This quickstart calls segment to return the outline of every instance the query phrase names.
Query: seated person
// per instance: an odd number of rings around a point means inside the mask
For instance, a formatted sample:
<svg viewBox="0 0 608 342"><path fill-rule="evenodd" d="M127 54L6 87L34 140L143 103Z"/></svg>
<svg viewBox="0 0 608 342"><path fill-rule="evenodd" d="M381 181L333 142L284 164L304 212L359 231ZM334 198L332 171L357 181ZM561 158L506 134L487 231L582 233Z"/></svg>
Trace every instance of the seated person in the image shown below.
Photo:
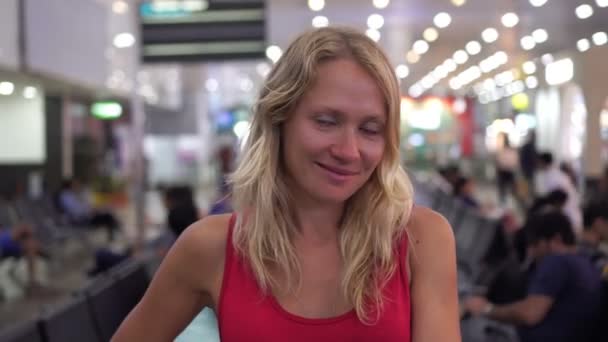
<svg viewBox="0 0 608 342"><path fill-rule="evenodd" d="M564 208L567 202L568 198L568 194L564 191L560 189L557 189L552 191L544 196L537 198L528 210L527 216L531 217L537 214L555 210L562 212L567 215L564 211Z"/></svg>
<svg viewBox="0 0 608 342"><path fill-rule="evenodd" d="M454 185L458 180L462 176L459 168L455 165L449 165L438 170L438 173L441 177L437 179L438 185L444 192L448 193L453 192Z"/></svg>
<svg viewBox="0 0 608 342"><path fill-rule="evenodd" d="M5 227L0 229L0 258L25 258L27 263L28 278L29 282L29 287L33 288L38 286L38 279L36 269L36 257L40 255L40 246L38 241L36 240L30 227L26 225L19 225L12 228Z"/></svg>
<svg viewBox="0 0 608 342"><path fill-rule="evenodd" d="M606 246L608 242L608 202L601 202L597 203L593 203L587 206L584 211L584 230L579 247L579 251L590 259L597 268L601 270L604 278L608 281L608 252Z"/></svg>
<svg viewBox="0 0 608 342"><path fill-rule="evenodd" d="M114 233L119 227L119 222L112 213L93 209L85 196L83 196L80 184L77 180L68 179L63 182L58 198L60 209L67 217L71 224L80 225L103 226L107 229L109 242L114 240Z"/></svg>
<svg viewBox="0 0 608 342"><path fill-rule="evenodd" d="M597 324L597 329L592 341L608 341L608 247L608 210L608 198L595 203L590 203L584 211L584 229L581 241L579 245L579 252L590 259L591 261L601 273L602 279L602 311L600 315L600 320Z"/></svg>
<svg viewBox="0 0 608 342"><path fill-rule="evenodd" d="M472 208L480 209L480 203L475 199L474 194L475 189L472 180L466 177L460 177L454 182L453 191L454 196L460 200L466 205Z"/></svg>
<svg viewBox="0 0 608 342"><path fill-rule="evenodd" d="M230 186L226 182L222 182L220 186L220 191L219 198L214 202L209 211L209 215L215 215L228 213L232 212L231 197L230 191Z"/></svg>
<svg viewBox="0 0 608 342"><path fill-rule="evenodd" d="M528 220L519 230L515 232L513 239L513 244L520 262L525 263L534 262L529 257L527 252L528 248L528 232L530 225L529 219L539 215L557 211L564 213L564 206L567 201L568 196L567 193L559 189L557 189L544 196L537 198L528 210L526 214Z"/></svg>
<svg viewBox="0 0 608 342"><path fill-rule="evenodd" d="M472 297L465 300L465 307L472 315L482 315L498 321L518 325L522 342L542 342L546 341L557 342L588 341L593 326L599 315L600 285L599 273L587 259L577 253L571 221L563 214L558 212L549 212L530 219L529 234L530 250L536 260L536 266L531 276L527 294L524 299L506 305L494 305L482 297Z"/></svg>
<svg viewBox="0 0 608 342"><path fill-rule="evenodd" d="M167 225L176 237L180 236L183 231L192 224L200 219L199 211L195 203L194 197L190 188L185 186L174 186L166 189L164 193L164 201L167 212Z"/></svg>

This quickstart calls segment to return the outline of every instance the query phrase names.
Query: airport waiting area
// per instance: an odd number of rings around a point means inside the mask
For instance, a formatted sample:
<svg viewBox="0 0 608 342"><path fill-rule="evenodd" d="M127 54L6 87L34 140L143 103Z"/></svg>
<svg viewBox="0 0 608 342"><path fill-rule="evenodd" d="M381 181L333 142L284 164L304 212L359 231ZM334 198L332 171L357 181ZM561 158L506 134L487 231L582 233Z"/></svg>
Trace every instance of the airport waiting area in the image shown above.
<svg viewBox="0 0 608 342"><path fill-rule="evenodd" d="M0 0L0 342L223 341L608 342L608 67L608 0Z"/></svg>

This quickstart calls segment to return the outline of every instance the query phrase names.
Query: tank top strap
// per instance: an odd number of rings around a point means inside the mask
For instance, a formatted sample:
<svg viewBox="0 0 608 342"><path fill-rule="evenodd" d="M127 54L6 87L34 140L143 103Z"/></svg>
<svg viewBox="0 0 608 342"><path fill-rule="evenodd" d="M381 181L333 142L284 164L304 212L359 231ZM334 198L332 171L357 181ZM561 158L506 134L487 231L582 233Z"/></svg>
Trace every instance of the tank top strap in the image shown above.
<svg viewBox="0 0 608 342"><path fill-rule="evenodd" d="M226 289L228 288L231 276L233 265L235 261L235 250L233 242L233 238L234 226L236 223L236 213L233 213L230 218L229 223L226 242L225 251L224 271L220 294L218 309L218 317L220 317L222 313L222 308L223 308Z"/></svg>

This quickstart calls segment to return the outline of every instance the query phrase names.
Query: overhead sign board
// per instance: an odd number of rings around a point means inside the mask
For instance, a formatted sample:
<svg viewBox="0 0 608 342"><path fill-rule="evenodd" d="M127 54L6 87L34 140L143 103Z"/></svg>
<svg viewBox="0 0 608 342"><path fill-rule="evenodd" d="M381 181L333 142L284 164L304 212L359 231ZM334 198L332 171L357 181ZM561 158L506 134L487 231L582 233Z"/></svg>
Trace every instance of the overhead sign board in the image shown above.
<svg viewBox="0 0 608 342"><path fill-rule="evenodd" d="M261 0L214 0L153 0L148 0L141 3L139 11L142 28L142 57L144 62L207 61L263 58L265 54L266 43L265 20L265 1Z"/></svg>

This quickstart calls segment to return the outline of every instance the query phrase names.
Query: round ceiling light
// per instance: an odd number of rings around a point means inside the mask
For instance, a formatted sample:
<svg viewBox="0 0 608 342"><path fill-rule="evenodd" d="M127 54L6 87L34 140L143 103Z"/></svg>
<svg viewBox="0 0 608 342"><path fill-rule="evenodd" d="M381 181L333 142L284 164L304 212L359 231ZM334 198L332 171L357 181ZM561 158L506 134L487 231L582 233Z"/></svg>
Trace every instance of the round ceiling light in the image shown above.
<svg viewBox="0 0 608 342"><path fill-rule="evenodd" d="M482 48L480 43L476 41L472 41L468 43L467 43L465 48L467 52L471 55L476 55L480 53Z"/></svg>
<svg viewBox="0 0 608 342"><path fill-rule="evenodd" d="M431 42L433 42L437 40L439 35L437 30L435 28L431 27L429 28L427 28L423 33L423 37L426 41Z"/></svg>
<svg viewBox="0 0 608 342"><path fill-rule="evenodd" d="M493 28L486 28L482 33L482 39L487 43L491 43L495 42L498 38L499 35L497 30Z"/></svg>
<svg viewBox="0 0 608 342"><path fill-rule="evenodd" d="M519 17L514 13L510 12L503 15L501 20L503 25L508 28L511 28L515 26L519 23Z"/></svg>
<svg viewBox="0 0 608 342"><path fill-rule="evenodd" d="M373 4L376 8L380 9L384 9L385 8L389 5L390 1L391 0L373 0Z"/></svg>
<svg viewBox="0 0 608 342"><path fill-rule="evenodd" d="M308 0L308 7L313 11L321 11L325 6L325 1L323 0Z"/></svg>
<svg viewBox="0 0 608 342"><path fill-rule="evenodd" d="M546 4L547 2L547 0L530 0L530 4L535 7L540 7Z"/></svg>
<svg viewBox="0 0 608 342"><path fill-rule="evenodd" d="M576 16L580 19L586 19L592 16L594 11L593 12L593 8L590 5L586 4L579 5L581 6L576 7L575 12Z"/></svg>
<svg viewBox="0 0 608 342"><path fill-rule="evenodd" d="M451 16L447 13L443 12L439 12L434 18L433 21L435 25L439 28L445 28L450 25L452 20Z"/></svg>
<svg viewBox="0 0 608 342"><path fill-rule="evenodd" d="M372 14L368 17L367 22L367 24L369 28L373 29L378 30L384 25L384 18L382 15L378 14Z"/></svg>
<svg viewBox="0 0 608 342"><path fill-rule="evenodd" d="M419 55L422 55L429 51L429 44L424 40L419 40L415 42L412 47L413 51Z"/></svg>
<svg viewBox="0 0 608 342"><path fill-rule="evenodd" d="M584 38L577 41L577 48L580 52L584 52L590 49L590 42L588 39Z"/></svg>

